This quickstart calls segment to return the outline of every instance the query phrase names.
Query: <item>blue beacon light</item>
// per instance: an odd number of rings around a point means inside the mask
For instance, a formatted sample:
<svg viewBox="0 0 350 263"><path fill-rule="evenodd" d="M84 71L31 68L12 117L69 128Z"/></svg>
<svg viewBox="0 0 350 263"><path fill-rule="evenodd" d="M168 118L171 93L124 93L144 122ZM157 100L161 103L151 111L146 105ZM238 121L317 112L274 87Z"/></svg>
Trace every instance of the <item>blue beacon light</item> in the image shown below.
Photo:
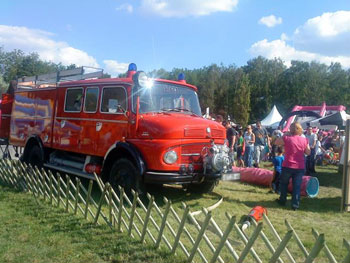
<svg viewBox="0 0 350 263"><path fill-rule="evenodd" d="M132 76L136 73L137 69L137 67L135 63L130 63L128 67L127 76L127 78L132 78Z"/></svg>
<svg viewBox="0 0 350 263"><path fill-rule="evenodd" d="M128 69L128 71L137 71L137 67L135 63L130 63Z"/></svg>
<svg viewBox="0 0 350 263"><path fill-rule="evenodd" d="M185 74L184 73L180 73L178 76L178 81L181 82L186 83L185 76Z"/></svg>

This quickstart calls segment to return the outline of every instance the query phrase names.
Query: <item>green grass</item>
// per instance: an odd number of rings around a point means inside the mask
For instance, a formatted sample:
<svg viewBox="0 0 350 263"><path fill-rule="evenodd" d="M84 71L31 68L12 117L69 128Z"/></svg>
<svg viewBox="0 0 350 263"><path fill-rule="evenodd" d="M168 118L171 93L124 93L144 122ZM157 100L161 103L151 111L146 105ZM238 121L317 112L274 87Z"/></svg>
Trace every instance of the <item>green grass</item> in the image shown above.
<svg viewBox="0 0 350 263"><path fill-rule="evenodd" d="M282 238L287 231L284 221L286 219L289 221L303 242L309 253L316 240L311 233L313 227L320 233L325 233L326 243L337 259L341 260L345 258L347 251L343 246L343 237L350 241L350 213L340 213L342 174L339 174L336 166L325 166L321 167L317 167L320 186L319 193L316 198L302 197L300 208L297 212L290 209L290 197L286 207L280 207L275 201L278 195L269 193L269 189L264 187L250 185L238 182L226 182L222 181L214 190L215 194L203 195L204 198L200 198L196 195L187 194L181 198L179 192L175 193L168 189L163 189L163 193L170 199L175 200L174 205L179 208L180 201L184 201L190 206L192 211L199 210L202 206L207 207L214 203L218 198L218 194L224 198L224 202L213 212L213 216L216 222L224 229L228 221L225 215L225 211L236 216L237 221L242 222L253 206L260 205L266 207L268 211L268 216L274 226ZM290 242L294 244L287 246L301 257L300 251L296 246L295 240ZM321 252L319 262L325 262L326 258L324 252ZM265 224L264 230L273 241L274 239ZM252 234L253 227L251 227L247 233ZM202 221L204 216L199 216L198 219ZM262 247L266 253L266 246Z"/></svg>
<svg viewBox="0 0 350 263"><path fill-rule="evenodd" d="M173 257L168 254L163 243L159 251L150 246L143 245L135 239L128 238L125 234L112 231L106 226L96 227L80 217L65 213L62 208L53 208L41 201L39 207L31 195L17 192L0 185L0 221L2 225L0 229L0 262L174 262L181 262L183 254L177 249L178 258ZM237 222L242 222L253 206L261 205L268 209L268 216L282 238L287 231L284 221L286 219L290 222L303 242L309 252L316 241L311 233L312 226L320 233L324 233L328 247L339 261L345 258L347 252L342 244L343 238L350 239L350 213L340 213L341 185L342 175L337 173L337 167L333 166L318 167L318 176L320 183L319 195L313 199L305 197L301 200L300 211L291 211L289 202L286 207L279 207L275 201L278 195L268 193L269 189L262 187L235 182L222 182L215 188L214 193L201 195L189 193L178 187L166 186L153 192L156 201L162 210L165 206L163 195L172 201L174 208L181 217L183 211L182 202L186 203L190 208L192 212L211 205L223 197L224 202L212 212L215 221L224 230L228 222L225 213L227 212L236 217ZM264 261L268 261L270 255L260 238L254 247ZM232 231L229 238L234 248L239 254L244 246L236 232ZM291 241L288 248L298 262L303 261L303 257L295 242ZM213 228L209 227L207 234L216 246L219 240ZM221 254L226 262L232 262L232 258L225 247ZM276 248L277 244L265 223L264 231ZM200 247L207 256L212 254L202 239ZM193 225L188 221L186 225L195 239L197 232ZM172 215L168 220L176 231L178 224ZM325 253L321 252L316 262L327 262ZM192 248L189 241L184 234L181 239L187 248ZM97 201L100 195L99 190L94 186L94 196ZM156 213L151 213L158 225L161 219ZM195 216L199 223L203 222L205 216L201 215ZM173 240L167 229L165 232L171 244ZM249 236L255 228L251 227L247 231ZM156 235L154 228L150 225L151 232ZM284 262L289 262L284 253L283 255ZM198 255L196 255L196 262L200 262ZM250 255L248 262L254 262ZM82 182L87 188L87 181ZM147 235L146 241L151 241ZM105 206L104 210L107 215L107 210ZM133 235L137 236L134 230Z"/></svg>
<svg viewBox="0 0 350 263"><path fill-rule="evenodd" d="M161 250L157 250L152 247L145 245L134 239L129 238L124 234L113 231L105 225L101 226L96 226L84 220L81 217L66 213L61 209L53 208L43 202L37 203L31 195L16 191L0 185L0 262L4 263L27 262L39 263L43 262L47 263L52 262L70 262L74 263L83 262L121 262L125 263L130 262L181 262L180 258L169 255L168 251Z"/></svg>

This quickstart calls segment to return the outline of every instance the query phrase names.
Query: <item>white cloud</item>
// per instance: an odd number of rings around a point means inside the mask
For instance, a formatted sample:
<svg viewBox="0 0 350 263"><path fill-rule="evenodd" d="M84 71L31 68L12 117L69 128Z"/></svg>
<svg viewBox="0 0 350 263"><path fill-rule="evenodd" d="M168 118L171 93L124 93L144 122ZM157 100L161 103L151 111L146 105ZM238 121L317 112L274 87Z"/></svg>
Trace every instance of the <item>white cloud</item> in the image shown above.
<svg viewBox="0 0 350 263"><path fill-rule="evenodd" d="M275 15L272 15L263 17L259 20L259 24L266 25L264 26L270 27L270 28L280 24L282 24L282 18L280 17L277 18Z"/></svg>
<svg viewBox="0 0 350 263"><path fill-rule="evenodd" d="M63 65L75 64L79 66L86 66L99 67L99 66L95 58L89 55L84 51L69 46L66 42L56 41L52 40L53 34L45 31L23 27L0 25L0 42L6 50L20 49L27 53L35 52L38 53L41 59L47 61L51 61L57 63L61 62Z"/></svg>
<svg viewBox="0 0 350 263"><path fill-rule="evenodd" d="M105 68L107 73L111 74L112 76L116 76L121 73L125 73L127 71L129 63L121 63L115 60L104 60Z"/></svg>
<svg viewBox="0 0 350 263"><path fill-rule="evenodd" d="M303 25L297 28L292 36L290 37L283 33L279 39L270 41L266 39L256 42L250 47L249 52L254 56L261 55L271 59L277 57L278 57L285 61L286 65L290 65L291 60L316 61L327 64L334 62L340 62L344 67L349 68L350 66L350 51L349 47L350 39L350 11L339 11L332 13L324 13L323 15L310 19Z"/></svg>
<svg viewBox="0 0 350 263"><path fill-rule="evenodd" d="M212 13L219 12L232 12L238 4L238 0L215 0L217 1L209 0L142 0L141 8L144 12L153 14L158 15L164 17L176 17L199 16L208 15Z"/></svg>
<svg viewBox="0 0 350 263"><path fill-rule="evenodd" d="M308 51L314 51L333 56L343 54L350 55L350 50L349 46L350 40L350 11L339 11L332 13L325 13L320 16L310 19L303 25L297 28L294 33L294 44L296 48Z"/></svg>
<svg viewBox="0 0 350 263"><path fill-rule="evenodd" d="M292 60L299 60L311 62L312 61L318 61L329 65L333 62L339 62L345 67L350 68L350 57L344 56L326 56L321 54L298 50L291 46L286 43L286 41L280 39L271 41L264 39L253 44L250 49L250 53L254 56L260 55L270 59L276 58L280 58L284 61L287 66L290 66Z"/></svg>
<svg viewBox="0 0 350 263"><path fill-rule="evenodd" d="M130 4L127 3L123 4L116 8L117 11L124 11L124 10L128 12L128 13L132 13L133 11L133 6Z"/></svg>

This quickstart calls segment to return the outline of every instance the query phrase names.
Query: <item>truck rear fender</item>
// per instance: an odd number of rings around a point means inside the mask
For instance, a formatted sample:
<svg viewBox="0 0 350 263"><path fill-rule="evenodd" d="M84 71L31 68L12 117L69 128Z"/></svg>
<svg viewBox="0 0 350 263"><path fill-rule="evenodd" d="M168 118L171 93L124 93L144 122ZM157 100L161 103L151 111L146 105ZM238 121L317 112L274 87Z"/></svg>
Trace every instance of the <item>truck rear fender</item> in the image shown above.
<svg viewBox="0 0 350 263"><path fill-rule="evenodd" d="M115 161L121 158L126 158L128 159L134 164L138 171L140 176L143 176L146 170L146 167L140 152L139 152L135 146L126 142L118 142L111 146L110 148L107 152L104 159L103 163L103 167L102 174L103 179L107 179L108 178L108 174L111 168Z"/></svg>
<svg viewBox="0 0 350 263"><path fill-rule="evenodd" d="M29 153L31 150L35 145L39 146L39 147L41 151L42 156L42 160L45 160L44 147L42 142L39 136L35 135L31 135L33 136L28 137L27 141L25 145L24 151L20 159L22 161L27 161Z"/></svg>

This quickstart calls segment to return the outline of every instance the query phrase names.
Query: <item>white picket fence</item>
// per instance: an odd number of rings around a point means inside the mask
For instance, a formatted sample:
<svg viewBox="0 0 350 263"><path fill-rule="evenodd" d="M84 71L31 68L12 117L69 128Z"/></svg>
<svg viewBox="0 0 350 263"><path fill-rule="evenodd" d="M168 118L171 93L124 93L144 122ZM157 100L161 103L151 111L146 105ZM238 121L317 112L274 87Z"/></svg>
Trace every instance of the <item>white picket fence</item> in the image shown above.
<svg viewBox="0 0 350 263"><path fill-rule="evenodd" d="M227 222L225 226L219 225L214 219L211 212L203 208L201 215L197 216L183 202L181 211L175 210L170 200L164 199L164 203L161 207L155 202L154 197L148 195L145 203L135 192L131 201L121 187L118 195L108 183L104 184L100 178L95 176L96 181L101 191L95 201L92 195L94 181L90 180L86 189L79 179L72 181L68 175L64 178L58 174L54 176L51 171L40 170L24 163L1 159L0 164L0 183L31 193L35 198L75 214L80 213L82 217L96 224L106 224L120 232L125 232L130 236L143 242L153 245L157 248L166 247L171 253L176 254L187 262L223 262L313 262L317 258L324 262L350 262L350 242L343 238L343 245L345 249L345 257L342 261L338 261L327 246L324 235L312 229L315 242L309 252L289 222L285 220L287 231L282 238L265 214L263 222L253 222L253 227L246 232L242 231L234 216L226 213Z"/></svg>

